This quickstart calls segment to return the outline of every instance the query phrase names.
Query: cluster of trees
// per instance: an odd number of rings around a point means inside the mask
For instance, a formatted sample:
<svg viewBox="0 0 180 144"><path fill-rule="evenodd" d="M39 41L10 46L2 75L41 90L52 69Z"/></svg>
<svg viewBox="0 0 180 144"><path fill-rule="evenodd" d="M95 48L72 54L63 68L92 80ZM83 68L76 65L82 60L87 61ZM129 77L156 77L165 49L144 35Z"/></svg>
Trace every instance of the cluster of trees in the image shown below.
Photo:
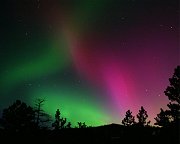
<svg viewBox="0 0 180 144"><path fill-rule="evenodd" d="M30 107L32 106L28 106L25 103L18 100L10 106L7 108L3 110L2 117L0 120L0 123L3 128L9 130L19 131L33 129L38 129L44 127L45 123L51 121L51 119L49 115L43 111L42 107L45 101L44 99L37 99L36 103L35 104L35 108ZM155 119L156 121L155 125L157 125L165 127L179 126L180 122L180 66L177 66L174 71L173 77L169 79L170 84L164 92L167 97L168 97L169 101L167 105L169 109L166 110L160 109L160 112ZM134 125L139 126L149 126L151 121L147 121L148 116L147 112L144 108L143 106L142 106L139 111L139 112L136 116L138 120L136 123L135 119L135 115L134 117L129 109L126 113L125 117L122 121L122 124L126 126L130 126ZM59 109L58 108L55 114L55 120L52 124L52 127L56 130L62 129L65 128L71 128L71 123L66 121L68 120L67 119L62 117ZM83 123L78 121L78 128L87 128L87 126L84 121Z"/></svg>
<svg viewBox="0 0 180 144"><path fill-rule="evenodd" d="M168 97L169 101L169 104L168 102L167 107L170 109L164 110L163 111L162 107L160 112L155 119L156 121L156 125L168 127L166 126L179 126L180 122L180 66L177 66L174 71L173 77L169 79L170 85L171 86L168 86L164 92L167 97Z"/></svg>
<svg viewBox="0 0 180 144"><path fill-rule="evenodd" d="M45 100L43 99L37 99L35 103L35 108L30 107L32 106L27 106L27 104L18 100L15 101L12 105L7 108L3 110L2 117L0 120L0 125L6 130L10 131L14 131L19 132L17 131L34 130L47 128L48 123L52 121L52 120L49 114L46 113L42 108L42 107L44 104ZM55 115L55 120L52 124L52 128L53 126L54 130L57 130L65 128L71 128L71 122L67 122L67 118L63 118L59 109L57 109ZM76 124L78 124L77 128L85 128L88 126L84 123L86 122L79 122Z"/></svg>
<svg viewBox="0 0 180 144"><path fill-rule="evenodd" d="M135 121L135 116L133 116L131 111L129 110L127 111L125 117L122 121L122 124L126 126L130 126L134 125L141 126L149 126L149 125L151 121L149 121L147 122L148 115L146 110L145 110L143 106L141 106L141 109L140 109L138 114L137 115L138 122Z"/></svg>
<svg viewBox="0 0 180 144"><path fill-rule="evenodd" d="M3 128L10 131L20 131L38 129L36 128L44 127L42 126L46 124L45 123L50 121L50 116L46 113L43 111L42 106L45 100L39 99L38 98L35 104L35 108L30 107L32 106L27 106L27 104L19 100L16 100L12 105L7 108L3 110L2 117L0 120L0 123Z"/></svg>
<svg viewBox="0 0 180 144"><path fill-rule="evenodd" d="M156 120L155 125L166 127L179 127L180 125L180 66L177 66L174 71L173 77L169 79L170 85L171 86L168 86L164 92L167 97L168 97L169 101L169 102L166 107L170 108L166 110L160 109L160 112L155 119ZM131 111L129 109L126 113L125 117L122 121L122 124L126 126L138 125L141 126L148 126L150 123L150 121L146 121L148 117L147 111L146 111L142 106L137 115L138 122L135 121L135 116L133 116Z"/></svg>

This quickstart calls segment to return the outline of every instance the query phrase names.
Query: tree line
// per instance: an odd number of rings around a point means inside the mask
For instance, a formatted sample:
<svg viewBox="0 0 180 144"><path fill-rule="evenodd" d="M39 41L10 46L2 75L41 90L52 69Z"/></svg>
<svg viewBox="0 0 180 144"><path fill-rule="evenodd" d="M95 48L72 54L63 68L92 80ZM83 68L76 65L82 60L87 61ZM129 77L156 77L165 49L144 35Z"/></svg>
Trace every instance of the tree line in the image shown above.
<svg viewBox="0 0 180 144"><path fill-rule="evenodd" d="M2 118L0 120L0 124L3 129L13 131L38 130L36 129L46 128L47 122L49 123L51 120L50 116L46 113L44 111L42 107L44 104L45 100L43 99L37 99L35 103L35 107L33 108L25 103L19 100L16 100L12 105L7 108L4 109L2 114ZM168 105L167 103L168 109L166 110L162 109L161 107L160 112L155 118L154 118L156 122L153 124L163 127L179 127L180 123L180 66L178 66L174 69L174 73L172 77L173 78L169 78L170 85L168 86L164 92L166 97L168 97L169 101ZM136 116L138 121L136 123L135 118L135 116L133 116L131 110L128 110L125 115L124 119L122 120L122 124L125 126L138 126L143 127L150 126L151 121L147 121L148 116L147 112L142 105L140 109ZM57 109L54 116L55 118L54 122L52 122L52 127L55 131L56 130L67 128L71 128L72 127L71 122L68 122L67 118L62 117L61 113L59 109ZM88 127L85 122L77 122L78 126L75 127L82 128L86 128Z"/></svg>
<svg viewBox="0 0 180 144"><path fill-rule="evenodd" d="M11 105L3 110L2 117L0 120L0 124L5 130L14 131L34 130L41 129L46 129L49 127L47 126L51 121L52 123L52 125L51 125L54 130L57 130L67 128L72 128L72 126L71 122L69 122L68 123L67 118L62 117L61 113L59 109L56 110L54 119L55 118L54 122L52 122L52 120L51 116L44 111L42 107L44 104L45 100L43 99L36 99L35 103L35 107L27 106L27 104L26 103L19 100L17 100ZM85 122L77 122L77 124L76 128L86 128L88 127Z"/></svg>

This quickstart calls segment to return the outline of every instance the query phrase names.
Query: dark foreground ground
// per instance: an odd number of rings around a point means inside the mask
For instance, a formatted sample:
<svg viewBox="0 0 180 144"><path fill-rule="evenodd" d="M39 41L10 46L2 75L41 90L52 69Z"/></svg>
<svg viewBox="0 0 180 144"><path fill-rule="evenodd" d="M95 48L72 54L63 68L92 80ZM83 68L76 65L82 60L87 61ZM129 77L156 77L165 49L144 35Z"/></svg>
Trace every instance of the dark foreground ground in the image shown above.
<svg viewBox="0 0 180 144"><path fill-rule="evenodd" d="M100 144L153 144L180 144L179 128L163 128L147 127L143 128L139 127L126 127L119 125L113 124L111 125L88 128L76 128L57 130L59 131L51 130L42 130L27 132L9 132L2 130L0 132L0 143L3 144L11 143L11 144L15 143L20 144L34 143L45 144Z"/></svg>

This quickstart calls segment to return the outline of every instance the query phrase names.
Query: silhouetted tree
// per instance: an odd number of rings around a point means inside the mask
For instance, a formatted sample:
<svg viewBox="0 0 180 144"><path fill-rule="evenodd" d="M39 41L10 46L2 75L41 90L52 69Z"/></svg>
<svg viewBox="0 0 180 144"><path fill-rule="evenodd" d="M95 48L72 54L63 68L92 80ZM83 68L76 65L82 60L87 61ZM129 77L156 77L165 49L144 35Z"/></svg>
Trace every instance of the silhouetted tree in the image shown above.
<svg viewBox="0 0 180 144"><path fill-rule="evenodd" d="M58 108L55 115L55 121L52 125L56 130L60 128L60 112Z"/></svg>
<svg viewBox="0 0 180 144"><path fill-rule="evenodd" d="M166 96L167 96L170 101L168 105L167 105L169 109L165 111L162 108L160 114L158 114L156 118L155 117L156 123L154 124L162 126L167 126L180 124L180 66L177 66L174 71L173 77L171 78L169 78L170 86L168 86L164 92Z"/></svg>
<svg viewBox="0 0 180 144"><path fill-rule="evenodd" d="M173 77L169 79L170 84L164 92L167 97L168 95L168 97L171 102L167 105L170 110L170 115L171 115L173 120L172 121L173 124L178 124L180 121L180 66L177 66L174 71Z"/></svg>
<svg viewBox="0 0 180 144"><path fill-rule="evenodd" d="M135 117L133 116L131 111L129 109L126 113L125 118L122 120L122 124L126 126L129 126L135 124Z"/></svg>
<svg viewBox="0 0 180 144"><path fill-rule="evenodd" d="M176 104L180 104L180 66L177 66L177 68L175 68L174 73L172 78L169 78L170 86L168 86L166 90L164 92L167 97L168 95L169 100L173 102L176 102Z"/></svg>
<svg viewBox="0 0 180 144"><path fill-rule="evenodd" d="M165 111L161 108L160 110L162 111L158 114L157 115L156 119L155 117L156 122L154 123L155 125L164 126L166 127L170 125L170 114L169 116L168 111Z"/></svg>
<svg viewBox="0 0 180 144"><path fill-rule="evenodd" d="M15 131L17 132L18 131L24 130L31 129L35 126L34 119L34 111L32 107L28 106L23 102L19 101L21 100L16 100L12 105L7 108L3 110L2 119L2 124L5 129Z"/></svg>
<svg viewBox="0 0 180 144"><path fill-rule="evenodd" d="M67 126L65 127L67 128L71 128L71 122L68 122Z"/></svg>
<svg viewBox="0 0 180 144"><path fill-rule="evenodd" d="M57 109L55 116L55 121L56 122L52 123L52 127L56 128L54 129L56 130L64 128L68 128L66 127L70 128L71 127L71 123L69 122L67 126L66 125L67 119L62 117L61 119L61 114L59 109Z"/></svg>
<svg viewBox="0 0 180 144"><path fill-rule="evenodd" d="M87 126L84 121L82 124L82 122L78 122L78 128L87 128Z"/></svg>
<svg viewBox="0 0 180 144"><path fill-rule="evenodd" d="M67 119L66 118L62 118L60 119L61 127L60 125L61 129L67 127L65 126Z"/></svg>
<svg viewBox="0 0 180 144"><path fill-rule="evenodd" d="M45 100L43 99L36 99L35 104L35 109L34 107L35 115L35 120L36 124L38 127L42 127L43 126L44 127L45 126L44 123L46 123L50 121L51 121L50 116L50 115L45 112L44 111L42 108L42 107L44 104Z"/></svg>
<svg viewBox="0 0 180 144"><path fill-rule="evenodd" d="M142 126L144 126L148 123L146 121L148 117L147 111L145 110L143 106L141 106L141 110L140 108L138 115L137 113L137 118L138 120L137 125Z"/></svg>
<svg viewBox="0 0 180 144"><path fill-rule="evenodd" d="M78 122L78 128L82 128L82 122Z"/></svg>

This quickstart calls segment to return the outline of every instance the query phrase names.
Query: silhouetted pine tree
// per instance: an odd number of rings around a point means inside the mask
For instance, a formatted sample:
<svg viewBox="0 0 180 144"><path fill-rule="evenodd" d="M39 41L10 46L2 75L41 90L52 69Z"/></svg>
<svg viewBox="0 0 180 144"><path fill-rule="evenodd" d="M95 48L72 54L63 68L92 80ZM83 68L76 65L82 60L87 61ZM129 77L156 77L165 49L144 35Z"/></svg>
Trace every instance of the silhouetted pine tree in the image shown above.
<svg viewBox="0 0 180 144"><path fill-rule="evenodd" d="M61 119L61 114L59 109L57 109L55 116L55 121L56 122L52 123L52 127L56 128L54 129L56 130L64 128L68 128L66 127L70 128L71 127L71 123L69 122L67 126L66 125L67 119L62 117Z"/></svg>
<svg viewBox="0 0 180 144"><path fill-rule="evenodd" d="M55 115L55 122L51 125L56 129L54 130L58 130L60 127L60 112L58 108Z"/></svg>
<svg viewBox="0 0 180 144"><path fill-rule="evenodd" d="M125 117L122 121L122 124L126 126L130 126L134 124L135 124L135 117L133 116L131 111L129 109L126 113Z"/></svg>
<svg viewBox="0 0 180 144"><path fill-rule="evenodd" d="M2 125L5 129L15 131L29 130L35 127L34 119L34 111L32 107L28 106L23 102L19 101L21 100L16 100L12 105L7 108L3 110L2 119Z"/></svg>
<svg viewBox="0 0 180 144"><path fill-rule="evenodd" d="M170 125L170 114L169 116L168 111L164 111L161 107L160 111L161 110L159 114L158 113L156 119L155 117L156 122L154 123L155 125L164 126L166 127Z"/></svg>
<svg viewBox="0 0 180 144"><path fill-rule="evenodd" d="M156 118L155 117L156 123L154 124L162 126L175 125L180 124L180 66L177 66L174 71L173 77L171 78L169 78L170 86L168 86L164 92L165 94L171 102L167 105L169 109L165 111L161 109L160 115L159 113Z"/></svg>
<svg viewBox="0 0 180 144"><path fill-rule="evenodd" d="M141 109L140 109L138 114L137 115L138 122L137 123L138 126L144 126L150 123L150 122L151 121L147 122L146 121L148 117L147 111L145 110L143 106L141 106Z"/></svg>
<svg viewBox="0 0 180 144"><path fill-rule="evenodd" d="M175 68L174 72L173 77L169 79L170 84L164 92L167 97L168 95L168 97L171 102L167 105L170 110L170 115L171 115L173 120L172 121L173 124L178 124L180 121L180 66L177 66L177 68Z"/></svg>

